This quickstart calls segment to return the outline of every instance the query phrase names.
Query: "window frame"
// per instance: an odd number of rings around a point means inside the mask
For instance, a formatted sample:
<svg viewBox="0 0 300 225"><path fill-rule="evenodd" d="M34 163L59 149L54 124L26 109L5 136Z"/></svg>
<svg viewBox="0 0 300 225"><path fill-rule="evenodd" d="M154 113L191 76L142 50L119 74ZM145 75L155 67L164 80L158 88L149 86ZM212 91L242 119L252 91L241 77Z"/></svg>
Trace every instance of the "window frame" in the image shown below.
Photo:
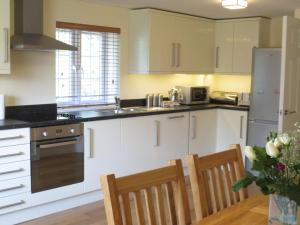
<svg viewBox="0 0 300 225"><path fill-rule="evenodd" d="M71 32L76 32L76 30L84 31L89 32L116 33L115 34L121 35L121 30L120 28L112 27L101 26L84 24L73 23L57 21L56 24L56 29L69 29L73 31ZM64 108L69 107L82 107L87 106L106 105L110 105L114 103L93 103L89 104L87 103L75 104L70 102L66 102L64 103L57 103L59 108L60 107ZM77 95L75 96L81 96L81 88L80 88L76 85L72 85L72 88L78 89L77 90L73 90L71 91ZM106 90L108 85L104 82L103 82L102 86L100 83L99 87L104 88L104 90ZM119 92L120 90L120 67L119 69ZM75 76L73 75L71 79L72 81L70 82L74 82ZM104 67L102 70L106 70L105 62L104 64L103 63ZM81 78L80 81L76 81L77 83L79 82L81 87ZM119 49L119 61L121 55ZM105 34L104 37L107 38L107 34ZM74 44L74 40L72 40L72 44ZM103 79L107 79L106 75ZM107 98L106 94L103 98ZM81 58L77 60L81 61ZM107 99L105 99L105 102L107 102ZM56 98L58 97L56 94ZM106 93L105 91L102 92ZM78 50L81 51L81 49ZM71 35L74 36L76 35Z"/></svg>

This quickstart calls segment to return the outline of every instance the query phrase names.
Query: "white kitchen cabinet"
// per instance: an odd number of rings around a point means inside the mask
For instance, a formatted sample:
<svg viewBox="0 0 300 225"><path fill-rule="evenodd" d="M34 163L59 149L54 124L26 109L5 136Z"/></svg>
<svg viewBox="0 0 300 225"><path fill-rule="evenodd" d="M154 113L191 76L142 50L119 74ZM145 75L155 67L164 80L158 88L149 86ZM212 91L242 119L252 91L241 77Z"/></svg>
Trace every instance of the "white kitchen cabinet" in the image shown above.
<svg viewBox="0 0 300 225"><path fill-rule="evenodd" d="M208 73L213 71L213 63L214 59L212 49L214 45L214 21L205 19L150 9L143 9L141 10L133 10L130 14L130 73L136 74L165 73Z"/></svg>
<svg viewBox="0 0 300 225"><path fill-rule="evenodd" d="M124 157L125 153L121 146L121 139L120 132L121 130L119 118L114 120L108 120L88 122L84 123L85 136L85 140L84 142L85 146L84 177L85 177L84 184L84 188L85 192L95 191L100 189L100 185L99 180L100 175L109 174L115 173L118 177L126 174L126 168L122 165L124 165Z"/></svg>
<svg viewBox="0 0 300 225"><path fill-rule="evenodd" d="M0 74L10 74L10 0L1 0L0 3Z"/></svg>
<svg viewBox="0 0 300 225"><path fill-rule="evenodd" d="M246 144L247 130L248 111L241 111L222 109L218 109L217 130L217 139L216 150L218 151L222 151L228 149L231 144L240 144L242 149L243 149Z"/></svg>
<svg viewBox="0 0 300 225"><path fill-rule="evenodd" d="M215 109L208 110L194 111L190 113L190 117L189 148L189 154L197 154L201 156L214 153L216 151L217 135L217 110Z"/></svg>
<svg viewBox="0 0 300 225"><path fill-rule="evenodd" d="M215 39L215 73L226 74L243 74L247 75L251 74L252 66L252 51L254 47L268 47L269 31L269 20L264 18L254 18L250 19L221 20L216 22Z"/></svg>
<svg viewBox="0 0 300 225"><path fill-rule="evenodd" d="M184 158L188 151L188 129L189 113L175 113L173 114L166 114L141 117L129 118L121 120L122 145L127 156L124 160L126 163L126 167L130 174L160 167L167 165L168 161L173 159Z"/></svg>
<svg viewBox="0 0 300 225"><path fill-rule="evenodd" d="M177 59L175 68L175 72L180 73L211 73L213 70L213 53L212 49L214 45L214 22L207 20L200 20L199 18L195 19L188 18L177 16L176 19L176 29L177 33L175 37L177 45L176 52Z"/></svg>

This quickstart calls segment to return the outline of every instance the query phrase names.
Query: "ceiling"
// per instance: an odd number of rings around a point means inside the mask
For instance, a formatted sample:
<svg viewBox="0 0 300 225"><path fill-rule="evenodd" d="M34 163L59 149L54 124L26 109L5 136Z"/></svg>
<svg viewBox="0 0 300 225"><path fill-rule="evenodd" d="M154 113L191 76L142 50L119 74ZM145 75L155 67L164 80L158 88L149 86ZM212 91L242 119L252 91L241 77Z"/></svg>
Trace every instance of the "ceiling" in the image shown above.
<svg viewBox="0 0 300 225"><path fill-rule="evenodd" d="M287 15L293 15L293 13L296 8L300 8L300 0L248 0L248 8L241 10L234 10L223 9L221 6L221 0L83 0L86 1L96 3L103 3L116 6L123 7L131 9L136 8L143 8L147 7L156 8L183 13L217 19L226 18L248 17L255 16L260 16L273 17Z"/></svg>

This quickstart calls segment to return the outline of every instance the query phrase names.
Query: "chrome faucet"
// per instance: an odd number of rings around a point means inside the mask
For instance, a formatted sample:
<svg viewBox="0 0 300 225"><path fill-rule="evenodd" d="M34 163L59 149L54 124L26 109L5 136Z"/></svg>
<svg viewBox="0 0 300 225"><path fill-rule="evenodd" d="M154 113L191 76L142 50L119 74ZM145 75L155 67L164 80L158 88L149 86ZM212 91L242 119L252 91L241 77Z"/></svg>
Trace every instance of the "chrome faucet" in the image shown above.
<svg viewBox="0 0 300 225"><path fill-rule="evenodd" d="M118 112L120 110L120 106L121 100L119 97L115 96L115 108L116 106L115 110Z"/></svg>

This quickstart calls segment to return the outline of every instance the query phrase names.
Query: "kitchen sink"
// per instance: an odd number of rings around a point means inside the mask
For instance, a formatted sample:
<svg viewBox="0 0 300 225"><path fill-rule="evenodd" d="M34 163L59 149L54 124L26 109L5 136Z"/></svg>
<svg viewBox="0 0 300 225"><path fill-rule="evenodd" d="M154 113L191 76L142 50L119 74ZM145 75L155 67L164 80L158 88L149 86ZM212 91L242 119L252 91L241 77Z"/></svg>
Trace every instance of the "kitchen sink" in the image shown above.
<svg viewBox="0 0 300 225"><path fill-rule="evenodd" d="M161 111L168 110L171 108L155 107L149 107L151 108L145 107L126 107L122 108L118 109L120 110L112 109L101 109L98 111L105 113L105 112L110 113L120 114L127 113L139 113L146 112Z"/></svg>

